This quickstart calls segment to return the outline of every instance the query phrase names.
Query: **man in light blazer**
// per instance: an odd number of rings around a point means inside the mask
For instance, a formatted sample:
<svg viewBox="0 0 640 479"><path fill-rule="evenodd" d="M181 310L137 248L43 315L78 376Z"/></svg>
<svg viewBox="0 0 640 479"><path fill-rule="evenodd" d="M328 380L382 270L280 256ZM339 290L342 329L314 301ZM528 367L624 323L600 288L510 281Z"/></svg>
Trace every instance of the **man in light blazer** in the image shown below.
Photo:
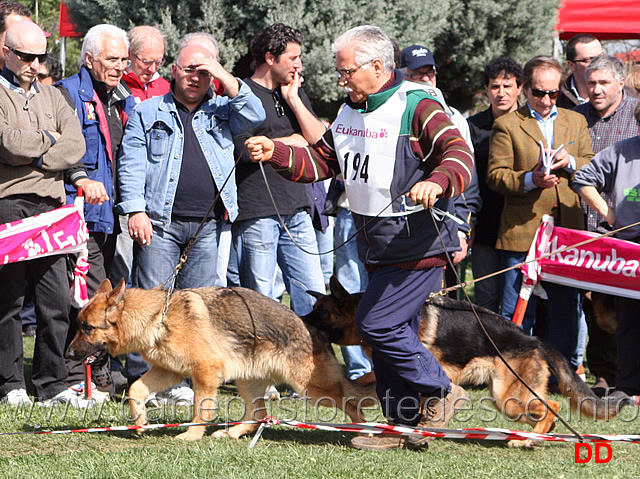
<svg viewBox="0 0 640 479"><path fill-rule="evenodd" d="M556 225L576 229L584 229L584 217L578 197L570 188L569 182L574 173L593 157L589 133L583 116L572 111L555 107L562 79L562 68L559 62L551 57L541 56L532 59L525 65L523 73L523 91L528 101L523 107L496 120L491 139L487 181L489 187L504 195L505 200L496 247L500 252L504 268L523 262L544 213L552 215ZM577 345L579 317L580 313L577 289L545 282L543 285L549 297L549 319L545 339L559 350L577 367ZM505 273L505 290L502 303L502 314L510 319L513 314L521 285L521 274L518 268ZM522 328L531 333L535 320L535 301L530 301ZM549 172L543 168L540 141L549 154L555 154Z"/></svg>

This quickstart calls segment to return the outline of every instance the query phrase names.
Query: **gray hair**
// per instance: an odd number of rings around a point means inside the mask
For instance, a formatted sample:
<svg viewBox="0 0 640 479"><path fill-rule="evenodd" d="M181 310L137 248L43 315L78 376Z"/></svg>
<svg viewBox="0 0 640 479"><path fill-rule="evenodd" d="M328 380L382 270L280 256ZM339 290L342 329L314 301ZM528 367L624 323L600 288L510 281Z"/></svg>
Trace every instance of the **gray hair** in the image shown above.
<svg viewBox="0 0 640 479"><path fill-rule="evenodd" d="M603 54L592 59L586 69L586 73L587 77L592 71L610 71L614 77L619 82L625 78L625 69L623 63L616 57L609 55Z"/></svg>
<svg viewBox="0 0 640 479"><path fill-rule="evenodd" d="M216 39L212 34L204 32L196 32L187 34L180 40L178 47L178 53L176 56L176 58L185 47L194 41L200 39L205 39L209 41L215 47L215 51L212 51L213 55L213 58L217 60L219 55L219 50L218 43Z"/></svg>
<svg viewBox="0 0 640 479"><path fill-rule="evenodd" d="M394 48L391 40L381 28L370 25L366 25L353 28L346 32L336 39L332 46L332 52L335 54L349 47L354 47L354 59L357 65L364 65L376 59L381 59L384 73L391 73L394 68ZM363 69L367 69L366 65Z"/></svg>
<svg viewBox="0 0 640 479"><path fill-rule="evenodd" d="M111 38L122 39L128 50L129 46L129 42L126 31L114 25L108 24L102 24L92 27L87 33L82 44L81 55L82 63L85 65L86 52L89 52L94 59L102 52L104 39L107 38Z"/></svg>
<svg viewBox="0 0 640 479"><path fill-rule="evenodd" d="M132 54L137 55L145 43L149 38L154 38L163 44L164 51L166 52L168 48L167 40L165 34L157 28L152 26L145 25L141 26L137 26L133 28L128 32L127 36L129 40L129 53Z"/></svg>

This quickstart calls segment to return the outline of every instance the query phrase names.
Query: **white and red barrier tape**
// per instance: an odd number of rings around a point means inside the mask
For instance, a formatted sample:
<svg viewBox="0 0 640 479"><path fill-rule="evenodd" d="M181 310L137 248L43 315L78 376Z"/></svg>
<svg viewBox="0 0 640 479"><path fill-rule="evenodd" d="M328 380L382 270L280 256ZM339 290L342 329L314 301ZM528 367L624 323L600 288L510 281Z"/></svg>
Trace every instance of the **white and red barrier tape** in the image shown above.
<svg viewBox="0 0 640 479"><path fill-rule="evenodd" d="M226 423L187 423L136 425L59 430L40 430L30 431L0 432L0 436L28 434L58 434L81 433L115 432L176 427L203 426L228 427L240 424L260 424L262 429L266 426L272 426L277 425L296 428L328 431L396 435L416 434L436 438L488 440L525 440L563 442L619 442L640 444L640 435L581 434L581 439L572 434L540 434L500 428L467 428L455 430L443 429L416 429L409 427L375 423L353 423L341 424L319 423L305 423L292 420L280 420L273 417L269 417L260 421L230 422Z"/></svg>

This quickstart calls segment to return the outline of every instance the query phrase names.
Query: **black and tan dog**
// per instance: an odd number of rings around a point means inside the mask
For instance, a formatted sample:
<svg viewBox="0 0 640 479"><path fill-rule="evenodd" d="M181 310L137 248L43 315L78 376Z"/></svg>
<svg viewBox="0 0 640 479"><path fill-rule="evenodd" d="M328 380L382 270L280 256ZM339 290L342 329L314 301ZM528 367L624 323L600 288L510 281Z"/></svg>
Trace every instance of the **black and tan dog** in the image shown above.
<svg viewBox="0 0 640 479"><path fill-rule="evenodd" d="M361 406L371 404L372 387L365 387L348 381L334 355L326 334L306 324L288 308L254 291L242 288L204 288L174 291L164 316L167 293L161 289L126 289L123 281L114 289L106 279L94 296L79 313L77 333L67 350L67 357L78 361L102 350L115 355L138 351L151 366L150 370L131 386L129 405L136 424L142 425L147 423L144 404L149 393L163 391L187 377L192 378L194 393L194 422L207 422L211 420L217 389L224 382L233 380L246 405L245 421L264 419L266 412L263 398L266 386L273 384L287 383L302 395L317 401L325 400L330 404L343 408L353 421L363 421ZM215 432L213 436L237 438L257 430L257 424L235 426ZM205 426L192 426L177 437L186 440L199 440L204 434Z"/></svg>
<svg viewBox="0 0 640 479"><path fill-rule="evenodd" d="M460 385L487 385L495 407L508 418L530 424L536 433L547 433L553 429L555 416L523 385L505 365L481 328L469 304L445 297L436 297L425 303L421 311L420 340L436 357L452 381ZM483 308L475 307L481 322L510 366L542 400L546 398L548 380L552 372L557 378L560 391L569 399L572 409L578 410L588 418L603 419L615 417L621 405L598 399L586 384L579 378L564 357L554 349L534 337L528 336L518 327L501 316ZM303 318L305 322L323 329L334 343L342 345L364 344L355 324L355 311L362 295L349 295L334 276L330 281L331 295L310 293L318 299L311 314ZM510 446L532 446L531 441L510 441ZM546 400L550 408L557 412L560 406L556 401Z"/></svg>

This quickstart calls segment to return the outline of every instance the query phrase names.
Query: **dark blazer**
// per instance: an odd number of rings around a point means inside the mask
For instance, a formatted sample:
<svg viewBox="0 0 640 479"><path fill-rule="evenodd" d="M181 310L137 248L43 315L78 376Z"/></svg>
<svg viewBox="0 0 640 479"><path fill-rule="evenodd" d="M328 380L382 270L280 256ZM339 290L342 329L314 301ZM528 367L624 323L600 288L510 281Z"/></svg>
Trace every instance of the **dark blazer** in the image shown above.
<svg viewBox="0 0 640 479"><path fill-rule="evenodd" d="M556 226L577 229L584 229L584 216L578 196L569 187L570 175L564 170L555 170L561 181L555 187L546 189L536 188L528 192L524 191L526 173L534 170L538 162L540 153L540 140L547 147L544 137L535 119L530 114L529 108L526 104L518 110L503 116L495 121L491 137L489 163L487 180L489 187L505 196L504 208L502 213L496 248L509 251L523 252L528 250L543 215L548 214L554 216ZM554 124L554 147L563 144L568 153L576 159L577 170L590 161L594 154L591 147L591 141L586 122L583 116L575 112L560 108Z"/></svg>

